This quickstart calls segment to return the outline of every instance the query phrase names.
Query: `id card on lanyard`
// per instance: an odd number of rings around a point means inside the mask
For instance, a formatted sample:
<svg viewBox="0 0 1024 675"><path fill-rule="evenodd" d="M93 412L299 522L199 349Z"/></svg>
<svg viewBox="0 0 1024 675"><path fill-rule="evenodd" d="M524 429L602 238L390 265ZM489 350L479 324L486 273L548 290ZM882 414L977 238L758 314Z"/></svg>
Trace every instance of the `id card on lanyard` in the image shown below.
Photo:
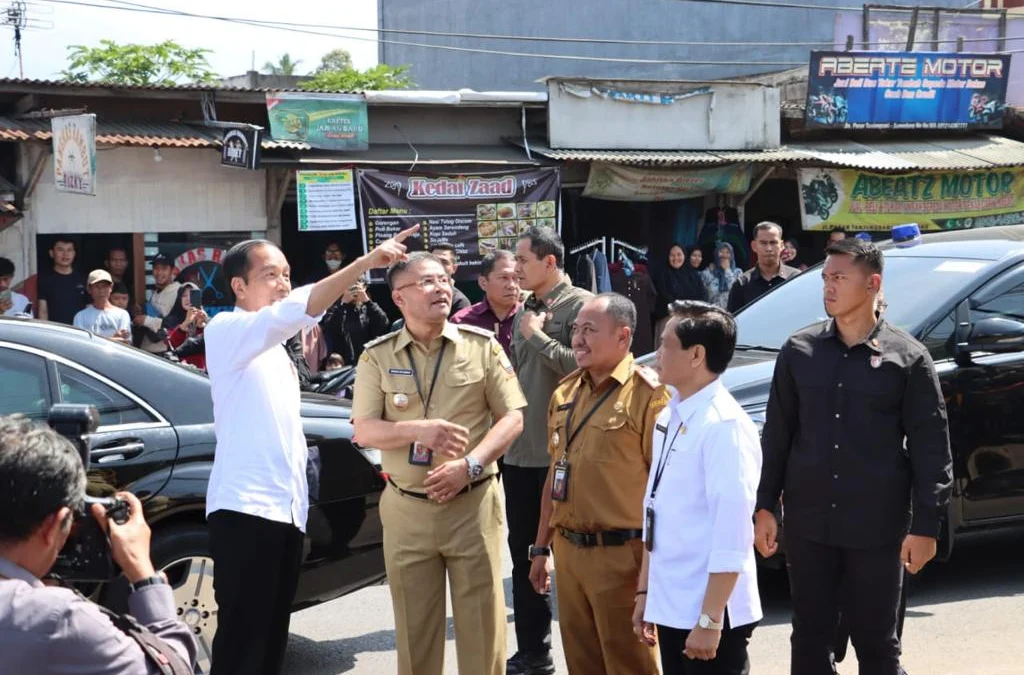
<svg viewBox="0 0 1024 675"><path fill-rule="evenodd" d="M647 551L654 551L654 536L655 514L654 504L658 488L670 459L674 444L679 435L685 435L687 431L686 422L680 421L670 442L669 439L668 428L657 424L656 429L663 433L663 440L652 484L651 494L645 509L644 530L645 547Z"/></svg>
<svg viewBox="0 0 1024 675"><path fill-rule="evenodd" d="M566 436L566 443L562 456L554 465L551 488L551 500L563 502L568 501L569 480L571 465L568 459L568 453L572 442L590 419L605 402L615 393L619 386L616 381L600 398L590 409L574 430L571 429L573 413L580 395L579 390L583 384L579 387L570 405L566 420L565 432Z"/></svg>
<svg viewBox="0 0 1024 675"><path fill-rule="evenodd" d="M424 397L417 368L410 345L405 346L416 387L417 393L423 405L423 414L425 420L428 414L428 410L435 388L447 345L447 341L443 341L434 369L427 396ZM418 441L410 445L408 460L409 464L416 466L431 466L433 449L421 445Z"/></svg>

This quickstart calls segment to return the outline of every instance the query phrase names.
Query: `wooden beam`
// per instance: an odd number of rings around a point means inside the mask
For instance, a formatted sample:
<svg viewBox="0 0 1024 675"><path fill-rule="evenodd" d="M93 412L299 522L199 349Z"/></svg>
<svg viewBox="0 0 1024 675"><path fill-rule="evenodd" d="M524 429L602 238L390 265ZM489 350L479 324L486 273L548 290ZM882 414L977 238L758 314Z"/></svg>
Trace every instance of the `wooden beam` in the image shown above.
<svg viewBox="0 0 1024 675"><path fill-rule="evenodd" d="M146 276L145 263L145 242L143 233L133 233L132 238L132 266L133 300L134 304L141 308L145 306L146 299L145 295L146 291L146 287L145 280Z"/></svg>
<svg viewBox="0 0 1024 675"><path fill-rule="evenodd" d="M37 157L31 163L27 181L22 189L23 201L27 202L30 198L36 186L41 178L46 162L52 148L49 144L37 143L26 143L25 148L37 148Z"/></svg>

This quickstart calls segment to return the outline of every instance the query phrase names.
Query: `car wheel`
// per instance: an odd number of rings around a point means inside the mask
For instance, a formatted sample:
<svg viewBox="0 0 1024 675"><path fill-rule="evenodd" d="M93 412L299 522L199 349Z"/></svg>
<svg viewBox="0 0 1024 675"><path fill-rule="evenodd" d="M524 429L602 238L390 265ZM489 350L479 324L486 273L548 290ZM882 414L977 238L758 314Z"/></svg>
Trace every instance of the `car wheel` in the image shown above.
<svg viewBox="0 0 1024 675"><path fill-rule="evenodd" d="M198 646L198 657L196 673L209 673L212 662L213 639L217 629L218 609L214 594L214 565L209 549L209 533L205 526L178 527L155 533L151 551L151 558L156 569L166 574L173 593L178 618L192 630Z"/></svg>

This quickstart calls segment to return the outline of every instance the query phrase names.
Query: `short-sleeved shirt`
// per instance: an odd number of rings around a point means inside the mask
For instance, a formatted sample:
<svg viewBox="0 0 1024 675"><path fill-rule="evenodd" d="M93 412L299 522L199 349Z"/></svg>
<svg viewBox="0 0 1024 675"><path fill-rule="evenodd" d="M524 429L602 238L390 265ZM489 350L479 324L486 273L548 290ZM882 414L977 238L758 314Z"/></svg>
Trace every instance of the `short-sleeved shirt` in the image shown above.
<svg viewBox="0 0 1024 675"><path fill-rule="evenodd" d="M405 327L368 344L357 366L352 419L381 419L392 422L431 419L443 419L469 429L468 454L478 445L492 426L492 421L512 411L526 407L527 403L511 365L502 348L490 332L468 326L446 323L441 336L428 345L417 342ZM421 492L429 467L409 464L409 447L382 448L382 468L400 488ZM438 357L443 357L432 397L429 392ZM431 400L426 410L417 390L417 375L423 396ZM437 466L449 459L435 452L432 465ZM484 476L495 474L497 466L493 464L485 468Z"/></svg>
<svg viewBox="0 0 1024 675"><path fill-rule="evenodd" d="M73 325L102 337L112 337L120 330L131 331L131 318L127 311L115 306L111 306L101 310L93 306L89 306L75 314Z"/></svg>
<svg viewBox="0 0 1024 675"><path fill-rule="evenodd" d="M657 418L670 398L667 388L660 384L654 371L635 364L632 355L627 355L605 381L595 386L588 373L580 369L562 380L551 398L548 410L548 447L552 463L565 458L570 464L567 501L554 501L550 525L581 532L593 532L617 529L640 529L643 518L643 501L653 454L653 433ZM615 388L574 436L567 449L569 412L574 433L589 413L611 387Z"/></svg>
<svg viewBox="0 0 1024 675"><path fill-rule="evenodd" d="M38 282L38 299L47 303L47 320L72 325L76 314L87 304L86 281L85 277L76 271L66 275L55 272L40 275Z"/></svg>

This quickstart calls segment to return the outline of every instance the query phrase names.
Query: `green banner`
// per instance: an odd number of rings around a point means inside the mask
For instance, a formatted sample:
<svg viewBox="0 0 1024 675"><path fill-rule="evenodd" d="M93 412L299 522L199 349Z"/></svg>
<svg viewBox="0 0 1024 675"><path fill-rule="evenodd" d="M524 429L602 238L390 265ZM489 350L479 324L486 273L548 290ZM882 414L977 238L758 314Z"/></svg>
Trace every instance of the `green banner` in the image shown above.
<svg viewBox="0 0 1024 675"><path fill-rule="evenodd" d="M829 230L840 225L848 229L886 231L899 224L917 223L922 231L955 230L1024 223L1024 168L1001 169L951 172L924 172L896 175L878 174L854 170L822 169L799 169L800 202L804 230Z"/></svg>
<svg viewBox="0 0 1024 675"><path fill-rule="evenodd" d="M687 170L668 170L641 168L615 164L594 162L591 166L587 184L582 196L599 199L622 201L661 201L686 199L713 193L737 194L746 192L749 188L752 171L750 165L732 165L705 169Z"/></svg>
<svg viewBox="0 0 1024 675"><path fill-rule="evenodd" d="M285 92L269 92L266 97L272 137L276 141L290 141L308 144L314 148L329 150L364 151L368 149L368 132L367 107L365 99L358 95Z"/></svg>

